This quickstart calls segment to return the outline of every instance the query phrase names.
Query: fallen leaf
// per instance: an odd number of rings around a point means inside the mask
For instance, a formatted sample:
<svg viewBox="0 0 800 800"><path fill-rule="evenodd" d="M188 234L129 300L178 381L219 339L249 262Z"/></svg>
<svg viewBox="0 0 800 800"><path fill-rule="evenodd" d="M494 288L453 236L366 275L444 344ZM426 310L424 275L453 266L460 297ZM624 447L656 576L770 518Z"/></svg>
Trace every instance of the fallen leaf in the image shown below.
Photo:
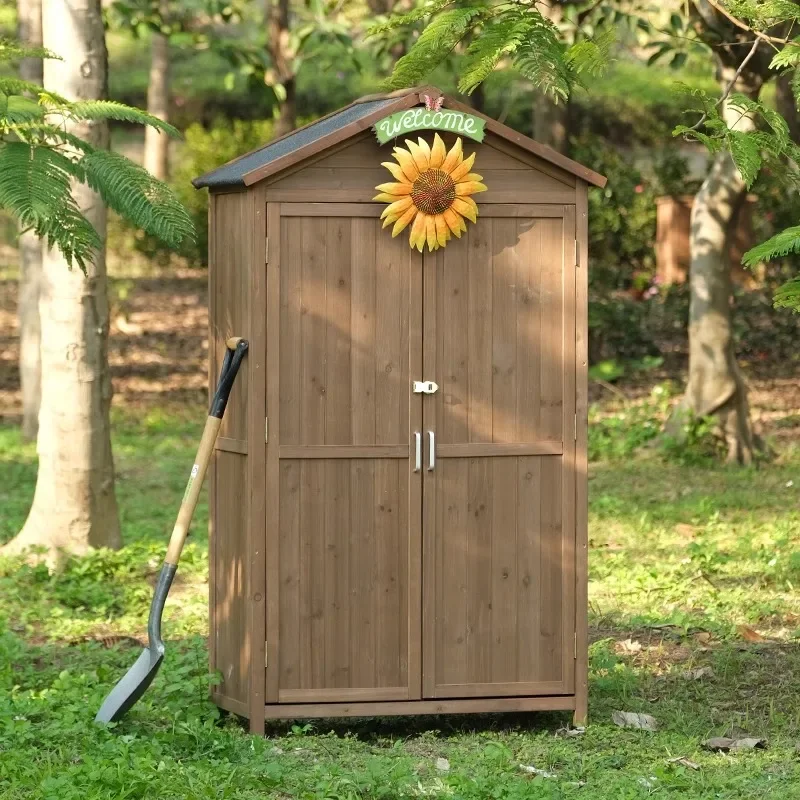
<svg viewBox="0 0 800 800"><path fill-rule="evenodd" d="M656 732L658 726L656 719L652 716L647 714L632 712L614 711L612 714L612 721L620 727L638 729Z"/></svg>
<svg viewBox="0 0 800 800"><path fill-rule="evenodd" d="M448 772L450 770L450 766L449 762L446 758L438 757L435 763L436 769L444 772Z"/></svg>
<svg viewBox="0 0 800 800"><path fill-rule="evenodd" d="M693 634L694 639L701 644L708 644L712 638L712 634L706 631L702 631Z"/></svg>
<svg viewBox="0 0 800 800"><path fill-rule="evenodd" d="M705 677L714 677L713 669L709 666L706 666L682 672L681 675L684 679L691 680L699 680Z"/></svg>
<svg viewBox="0 0 800 800"><path fill-rule="evenodd" d="M701 743L703 747L713 752L725 751L729 751L734 740L727 737L713 737Z"/></svg>
<svg viewBox="0 0 800 800"><path fill-rule="evenodd" d="M693 770L700 770L700 765L696 763L685 757L677 757L675 758L668 759L668 763L681 765Z"/></svg>
<svg viewBox="0 0 800 800"><path fill-rule="evenodd" d="M753 737L745 737L747 738L736 739L731 746L731 751L753 749L763 749L766 747L766 743L764 739Z"/></svg>
<svg viewBox="0 0 800 800"><path fill-rule="evenodd" d="M560 727L555 733L555 737L564 737L566 738L582 736L585 732L585 726L577 726L572 728L568 727Z"/></svg>
<svg viewBox="0 0 800 800"><path fill-rule="evenodd" d="M533 766L529 765L520 764L519 767L524 771L529 774L545 778L555 778L557 774L541 769L537 768Z"/></svg>
<svg viewBox="0 0 800 800"><path fill-rule="evenodd" d="M702 743L703 747L709 750L717 752L724 752L754 749L762 749L766 747L766 740L754 737L748 737L733 739L726 737L713 737Z"/></svg>
<svg viewBox="0 0 800 800"><path fill-rule="evenodd" d="M764 642L768 640L763 636L752 628L746 625L739 625L737 628L739 635L748 642Z"/></svg>
<svg viewBox="0 0 800 800"><path fill-rule="evenodd" d="M635 654L642 651L642 644L639 642L629 638L621 642L617 642L617 650L624 654Z"/></svg>

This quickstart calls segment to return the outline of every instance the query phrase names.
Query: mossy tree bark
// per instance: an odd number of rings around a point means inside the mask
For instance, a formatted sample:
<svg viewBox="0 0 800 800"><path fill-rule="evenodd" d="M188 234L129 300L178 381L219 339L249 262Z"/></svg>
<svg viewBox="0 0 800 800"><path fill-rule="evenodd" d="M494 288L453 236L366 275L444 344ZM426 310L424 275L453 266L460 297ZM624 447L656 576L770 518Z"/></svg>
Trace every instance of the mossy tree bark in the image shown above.
<svg viewBox="0 0 800 800"><path fill-rule="evenodd" d="M18 300L18 313L20 346L19 365L22 406L22 434L25 439L35 440L38 429L38 420L41 397L41 368L40 353L41 331L39 312L39 302L42 268L42 243L34 233L22 230L19 239L20 270ZM31 46L42 46L42 0L17 0L18 24L18 37L20 41ZM36 58L22 59L19 70L21 79L40 85L43 79L42 59Z"/></svg>
<svg viewBox="0 0 800 800"><path fill-rule="evenodd" d="M104 250L97 253L85 276L77 267L70 268L58 250L45 250L40 308L42 327L42 396L37 444L39 466L33 504L22 531L4 549L14 553L34 545L46 548L52 561L61 550L79 554L92 547L121 545L110 435L109 412L112 391L107 355L109 321ZM47 60L44 66L44 86L70 99L99 99L107 97L107 55L100 0L47 0L43 15L43 45L63 57L63 61ZM106 210L99 196L85 186L76 184L73 191L82 211L104 239L106 224ZM100 146L107 146L108 134L106 123L66 123L67 131Z"/></svg>

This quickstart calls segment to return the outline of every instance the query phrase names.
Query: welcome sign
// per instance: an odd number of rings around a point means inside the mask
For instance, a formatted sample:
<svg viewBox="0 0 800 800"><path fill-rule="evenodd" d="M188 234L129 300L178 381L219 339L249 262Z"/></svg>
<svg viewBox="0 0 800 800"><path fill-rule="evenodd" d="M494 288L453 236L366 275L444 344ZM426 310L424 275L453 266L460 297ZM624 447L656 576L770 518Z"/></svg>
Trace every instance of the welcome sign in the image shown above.
<svg viewBox="0 0 800 800"><path fill-rule="evenodd" d="M449 132L464 136L479 142L483 142L485 120L469 113L447 109L436 110L423 107L417 107L393 114L378 121L374 126L379 143L383 144L407 132L424 129Z"/></svg>

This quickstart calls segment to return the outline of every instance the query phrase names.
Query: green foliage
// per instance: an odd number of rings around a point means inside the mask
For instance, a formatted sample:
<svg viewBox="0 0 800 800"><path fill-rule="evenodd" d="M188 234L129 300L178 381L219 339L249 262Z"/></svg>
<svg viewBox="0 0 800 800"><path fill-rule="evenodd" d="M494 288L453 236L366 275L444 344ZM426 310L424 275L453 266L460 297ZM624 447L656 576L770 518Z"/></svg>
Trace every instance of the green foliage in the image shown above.
<svg viewBox="0 0 800 800"><path fill-rule="evenodd" d="M154 683L122 722L109 728L93 725L92 717L108 690L138 656L139 647L113 636L144 636L147 602L200 430L204 409L200 404L181 414L167 409L115 412L115 449L121 474L120 497L126 544L117 554L104 551L73 559L57 575L7 559L0 568L0 790L3 800L97 800L164 797L173 800L257 800L267 797L307 800L395 800L413 797L524 800L677 796L700 800L757 796L793 800L800 777L794 746L800 735L800 706L792 676L800 672L800 653L791 638L797 629L800 523L796 500L797 453L767 470L732 470L716 465L684 465L645 454L612 456L591 466L590 547L590 725L582 736L553 735L570 720L567 714L470 715L271 724L268 737L251 737L235 715L223 716L208 700L208 689L223 677L207 670L207 613L206 506L201 507L165 613L166 659ZM16 428L0 427L0 526L18 527L26 510L13 496L31 494L35 480L35 448L20 443ZM699 743L732 725L769 740L767 749L725 756L704 751ZM659 732L621 731L610 721L613 710L644 711L658 718ZM737 637L736 627L745 622L772 637L768 644L750 644ZM649 437L644 411L641 422L624 435ZM595 406L590 429L615 410ZM662 400L648 399L650 418L658 422ZM701 767L695 771L669 761L683 755ZM551 772L552 778L526 773L520 764ZM692 671L711 666L712 674L694 680ZM655 780L655 793L643 787L642 779ZM437 769L438 758L448 759L449 770ZM19 465L31 466L20 479Z"/></svg>
<svg viewBox="0 0 800 800"><path fill-rule="evenodd" d="M504 59L508 59L513 66L530 85L557 100L565 100L583 75L599 75L607 65L614 40L614 31L610 26L592 39L585 37L568 49L555 25L540 12L535 3L512 0L508 2L434 2L405 13L398 13L370 31L370 35L378 35L429 18L430 20L407 54L397 62L387 86L393 89L402 88L419 83L459 47L465 51L460 64L459 92L471 94Z"/></svg>
<svg viewBox="0 0 800 800"><path fill-rule="evenodd" d="M100 194L104 202L135 225L174 248L194 235L191 220L170 189L147 174L141 167L119 154L105 152L62 128L65 123L116 120L152 126L170 135L178 135L173 127L144 112L110 101L69 101L32 84L12 78L1 78L0 83L0 206L52 246L57 246L70 264L76 263L83 271L102 243L98 234L78 208L71 191L73 181L85 183ZM18 45L0 43L0 63L38 53ZM29 98L24 94L33 95L37 102Z"/></svg>
<svg viewBox="0 0 800 800"><path fill-rule="evenodd" d="M195 178L269 142L273 138L274 124L272 120L261 120L249 121L218 119L207 129L197 123L190 125L184 133L184 139L170 179L170 184L179 202L189 213L196 235L194 239L185 241L179 253L194 265L206 265L208 256L208 190L195 190L191 182ZM142 230L123 222L119 228L115 227L114 234L123 247L130 247L148 257L163 261L169 258L170 250L165 249L162 241Z"/></svg>

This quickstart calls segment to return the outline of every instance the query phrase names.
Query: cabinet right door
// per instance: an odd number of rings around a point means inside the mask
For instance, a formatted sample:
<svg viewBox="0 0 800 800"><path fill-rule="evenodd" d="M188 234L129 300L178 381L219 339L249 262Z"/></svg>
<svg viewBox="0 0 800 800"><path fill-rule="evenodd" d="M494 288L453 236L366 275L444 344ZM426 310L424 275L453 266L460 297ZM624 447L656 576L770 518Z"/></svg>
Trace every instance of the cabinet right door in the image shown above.
<svg viewBox="0 0 800 800"><path fill-rule="evenodd" d="M572 694L574 690L575 396L575 207L571 205L485 205L481 206L479 221L461 238L424 257L423 379L439 384L436 393L423 395L424 460L423 512L423 696L441 698Z"/></svg>

